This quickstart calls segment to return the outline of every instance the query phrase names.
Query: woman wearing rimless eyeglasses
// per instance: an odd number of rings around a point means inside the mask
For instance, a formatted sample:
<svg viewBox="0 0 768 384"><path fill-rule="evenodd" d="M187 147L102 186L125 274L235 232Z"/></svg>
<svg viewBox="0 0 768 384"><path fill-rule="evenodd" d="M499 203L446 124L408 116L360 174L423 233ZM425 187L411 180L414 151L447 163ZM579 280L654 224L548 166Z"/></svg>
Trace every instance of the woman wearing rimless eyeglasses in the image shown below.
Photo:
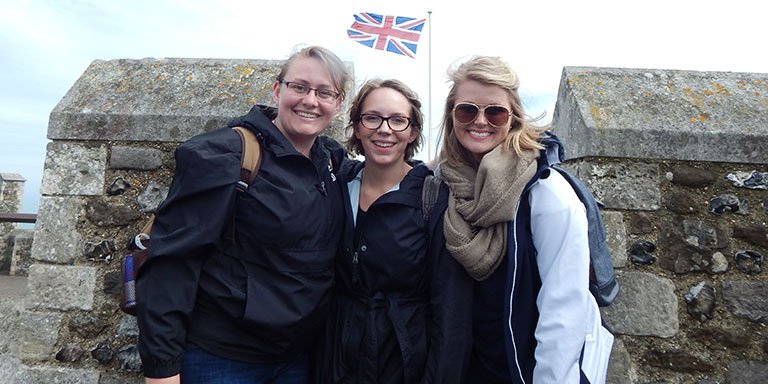
<svg viewBox="0 0 768 384"><path fill-rule="evenodd" d="M168 196L159 208L152 228L150 256L137 280L139 340L138 344L146 383L225 384L312 383L309 351L313 348L331 304L334 281L334 262L344 223L342 187L335 176L345 152L339 143L322 136L341 104L351 77L346 65L334 54L323 47L309 46L289 56L271 87L275 107L255 105L247 115L232 120L227 126L191 138L177 148L175 171ZM249 185L242 182L241 166L244 144L232 127L243 127L258 139L261 157L257 175Z"/></svg>
<svg viewBox="0 0 768 384"><path fill-rule="evenodd" d="M348 129L352 132L346 143L350 153L364 156L366 161L348 161L338 175L347 187L346 224L342 247L337 259L337 308L333 313L327 344L327 375L322 382L341 383L461 383L460 371L468 363L470 329L463 326L470 323L471 313L467 308L472 283L461 267L447 252L442 234L442 214L447 204L448 189L444 186L427 222L422 211L422 189L430 170L421 162L412 159L422 140L423 119L418 96L408 87L398 80L370 80L362 86L350 107Z"/></svg>
<svg viewBox="0 0 768 384"><path fill-rule="evenodd" d="M583 348L591 348L597 336L611 337L600 332L600 315L597 304L588 290L589 260L585 209L569 184L558 172L550 172L548 178L537 173L537 159L543 149L542 133L546 130L525 117L518 92L518 77L503 61L495 57L474 57L450 72L451 87L445 105L443 123L443 143L438 165L440 174L452 192L445 215L444 232L449 251L475 281L473 293L473 345L468 377L471 383L598 383L604 382L605 370L598 372L583 368L581 360Z"/></svg>

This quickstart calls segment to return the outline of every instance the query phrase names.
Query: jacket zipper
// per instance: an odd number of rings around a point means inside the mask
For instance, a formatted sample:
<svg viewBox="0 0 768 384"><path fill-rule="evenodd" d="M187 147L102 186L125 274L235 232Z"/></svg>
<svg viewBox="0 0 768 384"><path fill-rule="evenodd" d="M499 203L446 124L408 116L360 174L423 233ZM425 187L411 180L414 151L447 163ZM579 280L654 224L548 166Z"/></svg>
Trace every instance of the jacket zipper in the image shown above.
<svg viewBox="0 0 768 384"><path fill-rule="evenodd" d="M352 260L352 281L357 283L359 275L358 266L358 252L354 250Z"/></svg>

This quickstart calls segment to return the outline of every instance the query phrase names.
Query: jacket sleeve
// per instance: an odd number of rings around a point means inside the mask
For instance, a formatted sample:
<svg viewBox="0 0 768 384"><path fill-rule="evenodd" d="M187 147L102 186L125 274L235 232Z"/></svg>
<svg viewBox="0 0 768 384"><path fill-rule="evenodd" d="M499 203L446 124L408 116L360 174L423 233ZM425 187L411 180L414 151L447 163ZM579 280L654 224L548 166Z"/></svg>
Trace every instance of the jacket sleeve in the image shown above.
<svg viewBox="0 0 768 384"><path fill-rule="evenodd" d="M430 217L435 218L429 223L430 287L430 295L429 348L427 366L421 383L462 383L468 369L470 355L472 348L472 310L473 282L462 266L456 261L446 249L443 231L444 212L447 206L447 187L442 183L440 194Z"/></svg>
<svg viewBox="0 0 768 384"><path fill-rule="evenodd" d="M589 327L589 321L594 315L591 311L596 307L589 302L592 298L588 290L589 260L587 221L584 207L569 184L556 172L552 172L551 176L534 185L530 195L531 215L531 229L534 245L537 251L537 263L542 285L536 301L539 312L539 317L535 332L537 344L535 351L534 383L578 383L580 376L580 356Z"/></svg>
<svg viewBox="0 0 768 384"><path fill-rule="evenodd" d="M230 223L234 205L234 185L239 179L240 145L238 136L232 131L231 136L223 135L226 139L217 144L204 140L194 138L176 149L176 167L167 198L158 209L152 230L149 260L143 265L137 279L137 317L140 334L138 345L145 377L159 378L172 376L180 372L186 338L186 328L187 320L194 307L200 273L206 257L219 251L219 244L222 232Z"/></svg>

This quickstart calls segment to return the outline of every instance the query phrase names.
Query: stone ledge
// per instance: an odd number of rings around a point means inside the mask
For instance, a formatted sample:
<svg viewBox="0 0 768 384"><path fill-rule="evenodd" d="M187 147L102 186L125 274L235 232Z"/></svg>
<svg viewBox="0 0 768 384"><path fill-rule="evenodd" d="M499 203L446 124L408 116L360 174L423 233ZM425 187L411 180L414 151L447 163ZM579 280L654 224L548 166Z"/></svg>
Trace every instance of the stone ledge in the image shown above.
<svg viewBox="0 0 768 384"><path fill-rule="evenodd" d="M147 58L141 59L94 60L50 114L48 138L54 140L93 140L181 142L196 134L223 126L232 118L246 114L254 104L272 105L272 88L283 62L278 60L167 58ZM341 129L344 123L339 115L333 129ZM347 63L351 73L353 64Z"/></svg>
<svg viewBox="0 0 768 384"><path fill-rule="evenodd" d="M566 144L568 159L592 156L649 159L689 160L761 164L768 163L768 153L763 145L768 139L768 74L724 72L705 72L670 70L579 67L564 67L562 75L557 104L553 116L553 130Z"/></svg>

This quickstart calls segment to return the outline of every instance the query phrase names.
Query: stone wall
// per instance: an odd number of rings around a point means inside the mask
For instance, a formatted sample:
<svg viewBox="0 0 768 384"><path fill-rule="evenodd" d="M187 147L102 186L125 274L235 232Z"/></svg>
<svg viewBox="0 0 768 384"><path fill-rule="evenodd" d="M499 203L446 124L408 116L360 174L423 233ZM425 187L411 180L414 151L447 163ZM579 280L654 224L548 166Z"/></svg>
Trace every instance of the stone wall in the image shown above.
<svg viewBox="0 0 768 384"><path fill-rule="evenodd" d="M603 212L622 290L613 306L603 309L604 320L617 337L609 370L609 383L768 383L768 338L763 331L768 317L768 280L762 261L768 254L768 156L768 75L760 74L568 67L564 68L557 105L553 120L554 132L565 141L570 153L566 167L587 183L605 207Z"/></svg>
<svg viewBox="0 0 768 384"><path fill-rule="evenodd" d="M141 365L136 348L138 329L134 317L123 314L118 308L120 273L119 260L130 237L136 233L166 195L174 165L174 151L177 145L193 135L224 126L232 118L246 114L254 104L272 105L272 86L283 62L266 60L165 59L94 61L54 109L50 116L46 159L41 189L42 193L32 248L32 265L28 266L28 294L20 322L18 355L22 364L14 367L15 383L139 383ZM339 137L343 129L342 118L338 115L329 134Z"/></svg>
<svg viewBox="0 0 768 384"><path fill-rule="evenodd" d="M0 212L9 213L18 213L21 208L24 190L25 179L21 175L13 173L0 173ZM10 274L11 258L13 251L13 242L10 236L16 227L16 223L4 223L0 222L0 274Z"/></svg>
<svg viewBox="0 0 768 384"><path fill-rule="evenodd" d="M615 305L603 309L605 321L617 336L609 371L609 383L768 383L768 340L762 331L768 314L768 281L761 262L768 251L765 183L768 159L763 147L768 133L768 75L627 69L565 68L553 125L571 153L567 167L587 182L605 206L604 214L622 289ZM232 117L244 114L254 103L271 103L269 91L280 62L251 60L148 59L94 61L52 112L40 208L36 223L26 303L17 309L19 341L7 364L0 364L0 377L13 377L17 383L140 383L136 319L118 311L119 271L118 260L130 235L136 232L165 195L173 167L173 149L189 136L221 126ZM334 132L338 137L342 121L338 119Z"/></svg>

